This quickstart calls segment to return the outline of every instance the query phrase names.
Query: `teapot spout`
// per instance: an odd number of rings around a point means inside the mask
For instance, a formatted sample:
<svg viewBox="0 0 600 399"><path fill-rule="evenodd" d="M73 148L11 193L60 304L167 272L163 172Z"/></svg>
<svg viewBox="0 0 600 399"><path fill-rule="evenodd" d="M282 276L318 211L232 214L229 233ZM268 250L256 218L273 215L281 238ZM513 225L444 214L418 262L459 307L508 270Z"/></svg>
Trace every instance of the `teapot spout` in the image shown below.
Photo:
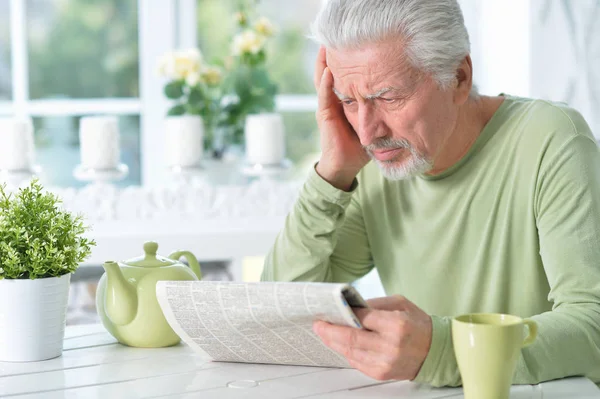
<svg viewBox="0 0 600 399"><path fill-rule="evenodd" d="M115 324L121 326L129 324L135 317L137 313L138 304L137 293L133 285L126 280L118 264L112 261L107 261L103 266L107 275L107 280L105 298L105 309L107 317Z"/></svg>

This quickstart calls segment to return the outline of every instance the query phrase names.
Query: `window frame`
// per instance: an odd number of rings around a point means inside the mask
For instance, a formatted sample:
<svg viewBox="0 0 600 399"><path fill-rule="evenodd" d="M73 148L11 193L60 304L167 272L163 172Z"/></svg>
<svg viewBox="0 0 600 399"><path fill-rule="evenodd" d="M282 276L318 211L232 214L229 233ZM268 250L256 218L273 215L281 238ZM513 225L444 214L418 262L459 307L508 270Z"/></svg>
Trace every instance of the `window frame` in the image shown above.
<svg viewBox="0 0 600 399"><path fill-rule="evenodd" d="M29 96L29 65L27 35L27 9L26 0L10 0L11 69L12 85L12 100L0 103L0 115L13 115L17 117L34 117L63 116L76 117L88 114L140 115L141 185L146 186L162 185L168 177L160 155L163 150L163 126L165 113L169 104L162 91L164 83L156 73L156 63L160 56L166 52L181 48L197 46L197 0L152 1L138 0L138 21L140 98L100 98L55 100L51 99L31 100ZM317 109L317 95L281 95L276 98L277 112L311 112ZM163 29L155 29L159 25Z"/></svg>

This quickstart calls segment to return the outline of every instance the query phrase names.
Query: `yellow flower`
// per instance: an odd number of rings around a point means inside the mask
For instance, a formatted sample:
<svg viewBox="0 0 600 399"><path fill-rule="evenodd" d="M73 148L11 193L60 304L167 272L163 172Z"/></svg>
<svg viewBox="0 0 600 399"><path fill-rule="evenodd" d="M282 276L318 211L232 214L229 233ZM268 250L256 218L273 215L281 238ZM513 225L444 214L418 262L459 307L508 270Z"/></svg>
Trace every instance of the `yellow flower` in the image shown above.
<svg viewBox="0 0 600 399"><path fill-rule="evenodd" d="M265 37L251 30L247 30L235 36L233 43L233 53L237 56L241 55L245 53L256 54L260 52L263 48L265 43Z"/></svg>
<svg viewBox="0 0 600 399"><path fill-rule="evenodd" d="M265 17L260 18L255 25L255 30L262 35L266 36L268 37L273 35L275 30L273 24Z"/></svg>
<svg viewBox="0 0 600 399"><path fill-rule="evenodd" d="M210 66L203 70L202 77L205 83L210 86L216 86L220 84L222 80L222 74L220 69L216 67Z"/></svg>

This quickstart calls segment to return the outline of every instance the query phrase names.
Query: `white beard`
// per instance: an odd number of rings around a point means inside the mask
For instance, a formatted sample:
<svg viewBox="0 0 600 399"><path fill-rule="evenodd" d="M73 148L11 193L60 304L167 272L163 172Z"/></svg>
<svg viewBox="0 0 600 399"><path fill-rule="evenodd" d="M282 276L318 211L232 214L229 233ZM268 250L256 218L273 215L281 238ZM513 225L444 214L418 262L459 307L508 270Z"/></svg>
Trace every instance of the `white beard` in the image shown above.
<svg viewBox="0 0 600 399"><path fill-rule="evenodd" d="M383 163L376 161L377 164L384 177L389 180L395 181L404 180L427 172L432 169L432 164L426 159L420 156L411 155L409 159L404 161L401 165L395 166L393 162L389 162Z"/></svg>
<svg viewBox="0 0 600 399"><path fill-rule="evenodd" d="M417 153L413 147L405 140L384 139L377 145L371 145L364 148L378 166L382 174L386 179L394 181L404 180L427 172L431 170L433 166L432 162L422 155ZM409 150L411 154L410 158L403 160L400 165L396 165L399 161L388 161L382 162L377 160L373 155L372 150L382 148L405 148Z"/></svg>

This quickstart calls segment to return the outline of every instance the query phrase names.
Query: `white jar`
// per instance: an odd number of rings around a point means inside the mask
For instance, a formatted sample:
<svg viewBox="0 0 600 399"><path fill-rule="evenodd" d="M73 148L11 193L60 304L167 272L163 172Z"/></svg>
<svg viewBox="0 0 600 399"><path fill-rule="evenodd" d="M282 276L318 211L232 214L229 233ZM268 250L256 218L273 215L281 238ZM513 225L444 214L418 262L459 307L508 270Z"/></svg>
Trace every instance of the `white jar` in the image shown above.
<svg viewBox="0 0 600 399"><path fill-rule="evenodd" d="M203 157L204 143L204 129L203 120L200 116L192 115L183 115L181 116L168 116L165 120L165 138L166 162L169 167L177 167L192 168L199 167Z"/></svg>
<svg viewBox="0 0 600 399"><path fill-rule="evenodd" d="M102 170L111 169L116 169L120 162L120 135L117 117L105 116L81 117L79 130L80 144L81 164L84 169L98 169Z"/></svg>
<svg viewBox="0 0 600 399"><path fill-rule="evenodd" d="M30 118L0 118L0 170L15 171L29 171L33 167L35 150L33 130L33 124Z"/></svg>
<svg viewBox="0 0 600 399"><path fill-rule="evenodd" d="M245 122L245 136L246 158L248 163L253 164L275 165L283 162L285 158L285 133L282 115L275 113L262 113L256 114L248 115Z"/></svg>

